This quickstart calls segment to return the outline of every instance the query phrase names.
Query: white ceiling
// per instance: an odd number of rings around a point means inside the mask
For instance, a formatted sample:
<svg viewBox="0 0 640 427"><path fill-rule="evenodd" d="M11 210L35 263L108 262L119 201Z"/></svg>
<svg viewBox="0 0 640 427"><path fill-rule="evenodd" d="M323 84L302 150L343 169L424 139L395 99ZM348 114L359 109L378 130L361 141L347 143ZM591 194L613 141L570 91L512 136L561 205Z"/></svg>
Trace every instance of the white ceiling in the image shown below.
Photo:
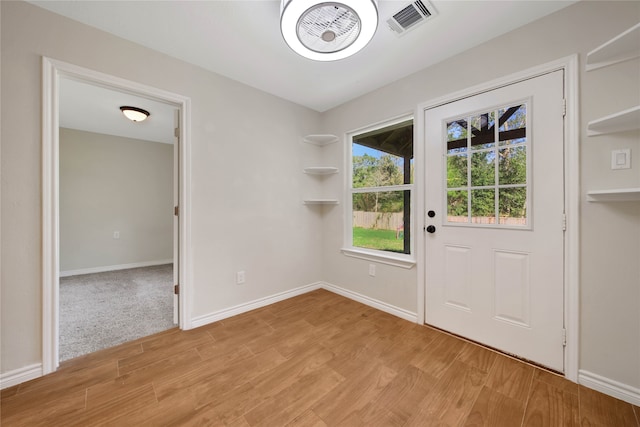
<svg viewBox="0 0 640 427"><path fill-rule="evenodd" d="M399 38L387 28L386 19L409 3L409 0L378 0L380 22L374 38L361 52L340 61L321 63L302 58L288 48L281 36L279 25L280 0L192 1L66 1L30 0L36 5L201 67L294 102L322 112L443 60L571 4L576 1L528 0L475 1L435 0L431 1L438 14L421 26Z"/></svg>
<svg viewBox="0 0 640 427"><path fill-rule="evenodd" d="M118 136L173 144L174 112L176 108L170 105L129 94L65 78L61 78L60 82L59 109L59 125L62 127ZM144 109L150 112L150 116L142 122L132 122L121 113L120 106L132 106Z"/></svg>
<svg viewBox="0 0 640 427"><path fill-rule="evenodd" d="M280 0L186 1L177 0L147 1L27 0L33 4L209 70L312 109L322 112L432 65L571 4L578 0L510 0L488 1L434 0L430 2L438 14L400 38L387 27L386 19L409 4L410 0L378 0L379 24L374 38L364 49L351 57L333 62L315 62L299 56L288 48L281 36L279 25ZM173 107L130 95L66 79L61 85L61 126L90 131L161 142L172 143ZM124 119L119 110L120 105L131 105L149 110L152 117L141 123L134 123Z"/></svg>

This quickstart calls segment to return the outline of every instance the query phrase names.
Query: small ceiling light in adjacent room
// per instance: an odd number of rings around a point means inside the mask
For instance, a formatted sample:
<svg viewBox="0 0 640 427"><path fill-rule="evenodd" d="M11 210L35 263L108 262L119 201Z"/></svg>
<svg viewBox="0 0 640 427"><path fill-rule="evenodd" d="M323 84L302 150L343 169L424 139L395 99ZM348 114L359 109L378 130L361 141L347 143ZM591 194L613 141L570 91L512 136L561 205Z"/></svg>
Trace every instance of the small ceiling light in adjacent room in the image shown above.
<svg viewBox="0 0 640 427"><path fill-rule="evenodd" d="M146 110L135 107L127 106L121 106L120 109L125 116L130 120L135 122L139 122L143 121L149 117L150 113Z"/></svg>
<svg viewBox="0 0 640 427"><path fill-rule="evenodd" d="M300 55L313 60L322 61L331 61L345 58L354 54L366 46L376 32L378 20L377 0L338 0L334 1L318 0L282 0L281 7L281 31L284 38L289 47Z"/></svg>

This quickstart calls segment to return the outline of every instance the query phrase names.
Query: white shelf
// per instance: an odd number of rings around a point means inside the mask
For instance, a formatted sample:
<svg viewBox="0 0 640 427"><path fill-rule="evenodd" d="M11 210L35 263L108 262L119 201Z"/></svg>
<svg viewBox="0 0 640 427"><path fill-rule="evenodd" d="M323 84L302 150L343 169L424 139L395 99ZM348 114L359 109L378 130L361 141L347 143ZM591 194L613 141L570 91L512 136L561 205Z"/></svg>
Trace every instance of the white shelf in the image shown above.
<svg viewBox="0 0 640 427"><path fill-rule="evenodd" d="M304 168L304 173L314 175L326 175L338 173L338 168L334 167L306 167L308 168Z"/></svg>
<svg viewBox="0 0 640 427"><path fill-rule="evenodd" d="M640 57L640 22L636 25L608 41L602 45L587 54L585 69L589 71L632 59Z"/></svg>
<svg viewBox="0 0 640 427"><path fill-rule="evenodd" d="M593 136L610 133L640 129L640 106L636 106L629 109L589 122L587 128L587 132L588 136Z"/></svg>
<svg viewBox="0 0 640 427"><path fill-rule="evenodd" d="M302 202L307 205L336 205L340 202L336 199L306 199Z"/></svg>
<svg viewBox="0 0 640 427"><path fill-rule="evenodd" d="M303 138L303 142L319 146L325 146L339 141L339 139L336 135L328 134L316 134L312 135L308 135ZM329 175L338 173L338 168L334 167L326 167L321 166L317 167L308 167L304 168L304 173L312 175ZM302 200L305 205L336 205L339 203L337 199L317 199L314 198Z"/></svg>
<svg viewBox="0 0 640 427"><path fill-rule="evenodd" d="M591 202L613 202L636 201L640 201L640 188L628 188L624 189L599 190L591 191L587 192L587 200Z"/></svg>
<svg viewBox="0 0 640 427"><path fill-rule="evenodd" d="M303 142L320 146L328 145L336 142L339 140L337 136L329 134L318 134L314 135L308 135L303 138Z"/></svg>

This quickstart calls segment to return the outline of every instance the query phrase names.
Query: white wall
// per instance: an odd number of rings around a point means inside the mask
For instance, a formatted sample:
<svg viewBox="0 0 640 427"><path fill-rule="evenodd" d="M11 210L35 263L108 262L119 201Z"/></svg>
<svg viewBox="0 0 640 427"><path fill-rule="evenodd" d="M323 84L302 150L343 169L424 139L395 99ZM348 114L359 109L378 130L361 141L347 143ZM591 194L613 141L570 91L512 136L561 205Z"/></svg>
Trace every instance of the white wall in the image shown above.
<svg viewBox="0 0 640 427"><path fill-rule="evenodd" d="M173 259L173 145L64 128L59 131L59 152L60 175L59 179L60 239L60 271L64 272L137 263L164 261ZM116 230L119 234L119 239L114 239L113 234Z"/></svg>
<svg viewBox="0 0 640 427"><path fill-rule="evenodd" d="M583 1L521 28L329 111L322 116L324 132L340 135L355 129L412 111L421 103L488 81L576 53L580 53L581 143L581 268L580 369L640 390L640 203L598 204L586 202L585 194L587 190L640 186L640 137L637 131L592 138L585 137L587 121L640 104L640 60L636 59L613 67L584 73L585 54L640 21L640 2ZM368 277L368 262L347 257L340 253L344 234L343 209L335 209L326 215L324 249L324 276L326 281L412 312L417 310L417 269L407 270L378 264L376 277ZM631 147L633 169L625 171L610 171L610 149ZM344 157L342 143L328 148L326 164L343 165ZM344 174L339 179L330 182L329 194L343 198Z"/></svg>
<svg viewBox="0 0 640 427"><path fill-rule="evenodd" d="M2 176L1 347L0 354L2 374L42 362L41 269L41 65L42 55L190 97L192 112L191 136L192 140L192 222L193 316L203 316L219 310L312 283L321 279L320 248L322 216L301 203L308 182L303 179L302 168L317 155L316 147L301 143L302 135L319 132L319 113L280 99L223 77L22 2L2 2L1 7ZM246 270L246 284L239 286L234 283L237 270Z"/></svg>

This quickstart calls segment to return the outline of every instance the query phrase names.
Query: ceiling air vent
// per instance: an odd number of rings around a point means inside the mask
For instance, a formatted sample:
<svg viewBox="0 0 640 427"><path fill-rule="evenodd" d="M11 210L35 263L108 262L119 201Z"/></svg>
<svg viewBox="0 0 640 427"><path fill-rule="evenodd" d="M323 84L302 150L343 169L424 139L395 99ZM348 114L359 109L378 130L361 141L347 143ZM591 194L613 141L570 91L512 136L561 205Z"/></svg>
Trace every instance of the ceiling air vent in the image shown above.
<svg viewBox="0 0 640 427"><path fill-rule="evenodd" d="M387 23L390 29L399 36L416 27L425 22L437 13L431 4L425 0L417 0L404 7L387 20Z"/></svg>

